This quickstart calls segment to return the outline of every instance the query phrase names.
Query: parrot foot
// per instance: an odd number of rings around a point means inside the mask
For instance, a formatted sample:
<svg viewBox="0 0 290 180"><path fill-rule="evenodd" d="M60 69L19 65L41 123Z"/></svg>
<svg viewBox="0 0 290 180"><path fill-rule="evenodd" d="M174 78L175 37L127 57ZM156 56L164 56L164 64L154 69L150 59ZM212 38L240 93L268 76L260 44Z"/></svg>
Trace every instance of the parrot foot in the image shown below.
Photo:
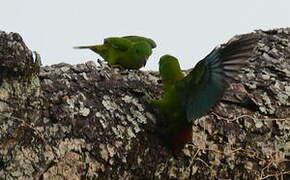
<svg viewBox="0 0 290 180"><path fill-rule="evenodd" d="M113 64L115 65L109 65L113 68L117 68L121 70L123 70L127 69L122 66L118 64Z"/></svg>
<svg viewBox="0 0 290 180"><path fill-rule="evenodd" d="M100 60L102 59L97 59L98 64L101 66L103 66L105 64L104 61Z"/></svg>

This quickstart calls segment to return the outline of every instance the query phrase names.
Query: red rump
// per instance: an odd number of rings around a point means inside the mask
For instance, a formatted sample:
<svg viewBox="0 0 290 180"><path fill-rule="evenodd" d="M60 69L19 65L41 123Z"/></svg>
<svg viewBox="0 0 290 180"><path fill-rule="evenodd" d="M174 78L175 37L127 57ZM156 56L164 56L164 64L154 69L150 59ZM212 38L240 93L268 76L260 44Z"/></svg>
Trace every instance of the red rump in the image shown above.
<svg viewBox="0 0 290 180"><path fill-rule="evenodd" d="M180 133L175 136L174 135L171 139L171 142L174 147L174 149L182 149L188 141L189 142L192 138L192 132L193 134L192 126L192 122L188 124L185 127L180 130Z"/></svg>

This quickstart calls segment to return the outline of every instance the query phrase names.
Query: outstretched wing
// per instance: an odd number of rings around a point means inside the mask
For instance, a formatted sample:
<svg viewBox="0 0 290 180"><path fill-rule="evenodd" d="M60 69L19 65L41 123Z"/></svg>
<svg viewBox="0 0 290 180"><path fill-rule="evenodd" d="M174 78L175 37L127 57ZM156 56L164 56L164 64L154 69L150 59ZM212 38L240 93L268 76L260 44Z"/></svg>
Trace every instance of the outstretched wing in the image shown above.
<svg viewBox="0 0 290 180"><path fill-rule="evenodd" d="M132 42L129 40L125 38L115 37L110 37L112 38L108 38L104 39L104 43L106 46L106 44L111 46L112 47L121 51L126 51L132 46Z"/></svg>
<svg viewBox="0 0 290 180"><path fill-rule="evenodd" d="M222 96L223 96L227 81L231 78L235 77L239 72L240 68L247 63L248 58L252 55L252 51L256 44L258 40L258 36L253 34L251 35L245 35L236 40L229 42L221 47L215 49L195 66L195 68L191 71L189 75L179 82L177 86L181 87L187 87L184 99L186 110L187 121L191 121L195 119L199 118L207 113L214 105L218 103Z"/></svg>

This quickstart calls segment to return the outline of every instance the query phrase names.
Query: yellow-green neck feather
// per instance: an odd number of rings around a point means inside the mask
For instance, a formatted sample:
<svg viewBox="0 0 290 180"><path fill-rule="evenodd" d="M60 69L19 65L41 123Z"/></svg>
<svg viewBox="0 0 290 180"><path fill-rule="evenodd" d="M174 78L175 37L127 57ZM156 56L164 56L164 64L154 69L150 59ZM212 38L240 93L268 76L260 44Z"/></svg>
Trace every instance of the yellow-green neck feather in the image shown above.
<svg viewBox="0 0 290 180"><path fill-rule="evenodd" d="M182 73L178 60L174 57L169 55L165 55L161 57L159 63L159 70L161 78L163 83L164 88L165 92L167 90L178 81L184 78L184 74Z"/></svg>

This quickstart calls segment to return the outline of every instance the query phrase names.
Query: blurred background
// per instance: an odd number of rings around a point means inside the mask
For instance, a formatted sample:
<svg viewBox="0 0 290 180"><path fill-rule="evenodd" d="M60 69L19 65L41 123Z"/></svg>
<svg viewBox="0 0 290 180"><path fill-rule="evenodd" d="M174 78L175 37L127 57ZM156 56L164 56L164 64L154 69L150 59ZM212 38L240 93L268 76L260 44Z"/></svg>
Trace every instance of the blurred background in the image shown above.
<svg viewBox="0 0 290 180"><path fill-rule="evenodd" d="M26 1L12 0L1 2L0 19L0 29L9 32L18 32L23 38L29 48L41 54L43 65L49 65L62 62L73 64L82 63L91 60L95 60L100 57L91 51L87 50L76 50L71 47L82 45L101 44L105 37L115 36L136 35L149 37L153 39L158 43L144 70L157 70L160 56L167 54L175 55L178 58L183 69L187 69L193 67L197 61L204 57L217 45L227 41L236 34L247 33L251 32L256 29L261 29L265 30L282 27L290 27L290 2L284 1L247 0L239 1L223 0L215 1L205 0L196 2L187 0L180 1L150 0L143 1L129 0L116 1L110 0L102 0L104 1L92 0L51 0L47 1L31 0Z"/></svg>

